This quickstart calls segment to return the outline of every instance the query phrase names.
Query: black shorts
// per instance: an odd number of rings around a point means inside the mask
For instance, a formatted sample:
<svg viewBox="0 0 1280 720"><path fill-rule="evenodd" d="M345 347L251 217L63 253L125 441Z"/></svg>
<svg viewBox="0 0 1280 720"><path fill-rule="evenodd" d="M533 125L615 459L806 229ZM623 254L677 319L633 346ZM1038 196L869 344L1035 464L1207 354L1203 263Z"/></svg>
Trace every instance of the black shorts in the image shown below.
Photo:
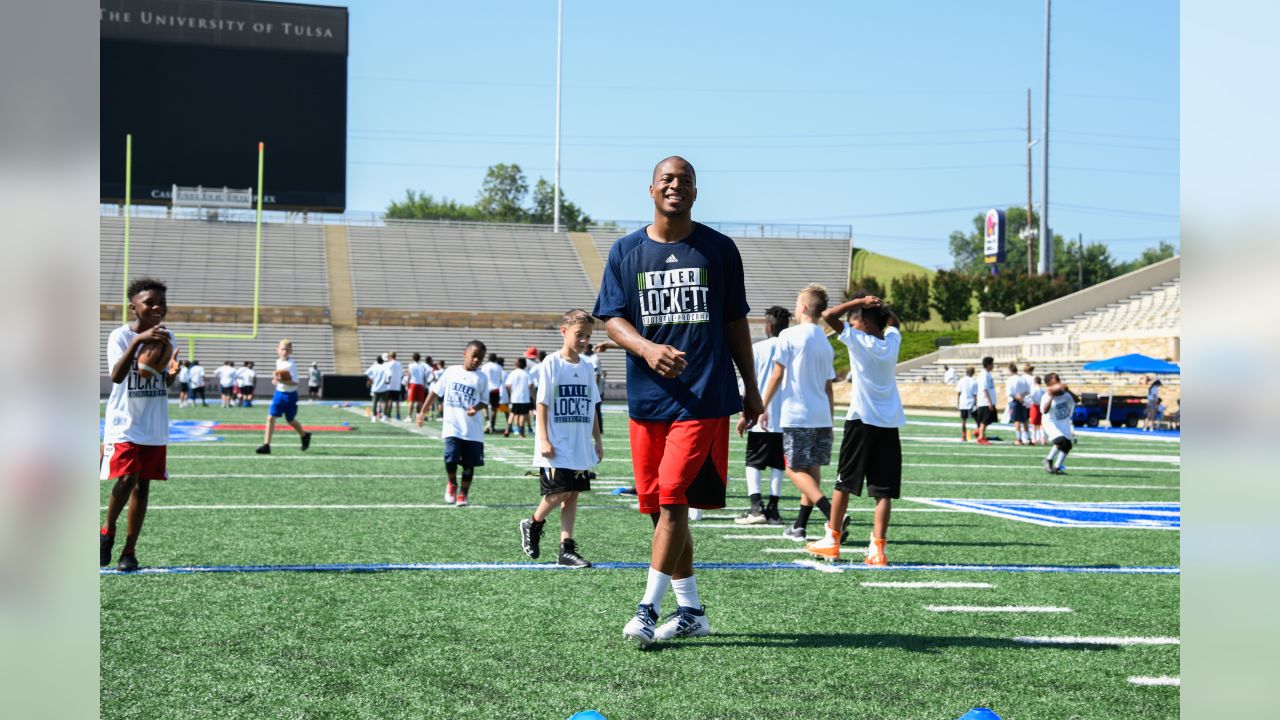
<svg viewBox="0 0 1280 720"><path fill-rule="evenodd" d="M479 441L471 441L454 437L444 438L444 460L446 464L461 465L465 468L470 467L479 467L484 465L484 443Z"/></svg>
<svg viewBox="0 0 1280 720"><path fill-rule="evenodd" d="M500 390L495 389L489 391L489 408L495 408L498 406L501 394Z"/></svg>
<svg viewBox="0 0 1280 720"><path fill-rule="evenodd" d="M962 420L966 420L973 416L974 411L969 409L959 409L959 416Z"/></svg>
<svg viewBox="0 0 1280 720"><path fill-rule="evenodd" d="M1028 423L1030 415L1030 409L1024 404L1015 401L1011 406L1011 422L1019 423Z"/></svg>
<svg viewBox="0 0 1280 720"><path fill-rule="evenodd" d="M230 385L221 385L220 390L222 395L233 395L234 386Z"/></svg>
<svg viewBox="0 0 1280 720"><path fill-rule="evenodd" d="M533 403L516 403L514 402L510 404L511 413L514 415L523 415L528 414L532 411Z"/></svg>
<svg viewBox="0 0 1280 720"><path fill-rule="evenodd" d="M752 468L760 470L771 469L785 469L783 446L783 434L779 432L761 432L747 432L746 466Z"/></svg>
<svg viewBox="0 0 1280 720"><path fill-rule="evenodd" d="M593 472L557 468L553 469L540 468L540 491L543 496L567 492L583 492L590 491L590 480L596 476Z"/></svg>
<svg viewBox="0 0 1280 720"><path fill-rule="evenodd" d="M840 453L836 488L861 497L864 480L870 497L896 499L900 497L902 466L902 454L898 429L867 425L859 420L850 420L845 423Z"/></svg>
<svg viewBox="0 0 1280 720"><path fill-rule="evenodd" d="M996 416L994 408L989 405L984 407L976 407L972 412L972 416L978 424L984 426L992 424Z"/></svg>
<svg viewBox="0 0 1280 720"><path fill-rule="evenodd" d="M183 393L188 393L190 389L189 383L181 382L183 383L178 383L179 391Z"/></svg>

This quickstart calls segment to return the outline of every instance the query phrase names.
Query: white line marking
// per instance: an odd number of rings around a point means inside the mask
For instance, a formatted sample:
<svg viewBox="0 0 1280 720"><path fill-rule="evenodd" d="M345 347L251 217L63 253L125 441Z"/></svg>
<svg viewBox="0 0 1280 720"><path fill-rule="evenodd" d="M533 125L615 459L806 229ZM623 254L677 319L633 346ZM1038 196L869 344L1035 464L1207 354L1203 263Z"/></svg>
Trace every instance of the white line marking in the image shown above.
<svg viewBox="0 0 1280 720"><path fill-rule="evenodd" d="M902 582L863 582L859 584L863 587L882 588L935 589L989 589L995 587L991 584L982 582L952 582L942 581L916 582L904 581Z"/></svg>
<svg viewBox="0 0 1280 720"><path fill-rule="evenodd" d="M1180 686L1180 677L1161 676L1157 677L1143 676L1133 676L1128 678L1128 682L1135 685L1146 686Z"/></svg>
<svg viewBox="0 0 1280 720"><path fill-rule="evenodd" d="M722 539L727 540L768 540L770 541L783 539L780 532L776 534L766 535L722 535Z"/></svg>
<svg viewBox="0 0 1280 720"><path fill-rule="evenodd" d="M833 565L830 563L813 560L795 560L793 563L800 566L807 567L825 573L838 574L844 572L841 568Z"/></svg>
<svg viewBox="0 0 1280 720"><path fill-rule="evenodd" d="M1180 639L1172 637L1118 637L1096 636L1020 636L1012 638L1014 642L1036 645L1111 645L1118 646L1141 645L1180 645Z"/></svg>
<svg viewBox="0 0 1280 720"><path fill-rule="evenodd" d="M971 486L994 487L1032 487L1044 489L1060 489L1065 488L1088 489L1118 489L1179 491L1180 487L1176 485L1138 485L1091 483L1021 482L994 482L946 481L937 481L906 479L903 483L915 485Z"/></svg>
<svg viewBox="0 0 1280 720"><path fill-rule="evenodd" d="M761 551L765 553L790 554L798 554L807 552L804 547L783 547L779 548L763 548Z"/></svg>
<svg viewBox="0 0 1280 720"><path fill-rule="evenodd" d="M1072 612L1071 608L1048 606L951 606L929 605L924 608L931 612L988 613L1067 613Z"/></svg>
<svg viewBox="0 0 1280 720"><path fill-rule="evenodd" d="M974 469L1004 469L1008 470L1031 469L1043 471L1042 466L1038 464L1033 465L1011 464L958 464L936 463L904 463L903 467ZM1072 465L1068 471L1128 471L1180 473L1180 468L1123 468L1103 466L1080 466Z"/></svg>

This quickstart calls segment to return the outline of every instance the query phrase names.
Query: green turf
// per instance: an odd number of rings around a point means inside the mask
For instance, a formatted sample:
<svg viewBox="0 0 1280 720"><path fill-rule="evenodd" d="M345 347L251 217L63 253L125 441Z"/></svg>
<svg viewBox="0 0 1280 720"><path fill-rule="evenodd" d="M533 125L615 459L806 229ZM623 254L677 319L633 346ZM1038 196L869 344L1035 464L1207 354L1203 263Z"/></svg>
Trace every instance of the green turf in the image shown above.
<svg viewBox="0 0 1280 720"><path fill-rule="evenodd" d="M1179 713L1177 688L1131 686L1128 676L1178 676L1178 647L1034 647L1012 642L1017 635L1178 636L1178 576L864 570L845 559L841 574L811 570L706 570L698 578L715 634L639 652L621 643L620 631L644 587L643 569L537 572L496 570L102 576L102 718L564 718L593 707L609 718L956 718L973 706L988 705L1007 718L1173 718ZM532 452L531 440L491 438L467 508L282 508L286 505L439 505L443 487L437 424L425 436L367 421L344 410L303 405L302 420L317 424L352 422L357 432L320 434L305 455L291 432L281 434L270 457L253 456L259 434L224 431L225 442L172 445L169 450L170 482L155 484L139 554L144 566L416 562L525 562L514 526L536 503L536 480L522 476ZM905 497L1076 500L1178 500L1178 464L1072 456L1067 477L1049 477L1036 467L1043 452L1002 443L986 448L948 443L954 428L913 424L904 429ZM968 513L899 512L890 531L892 563L1111 565L1178 565L1178 532L1050 528ZM595 492L583 496L576 537L591 561L647 561L650 521L607 492L606 484L631 480L623 414L606 414L606 457ZM764 548L796 548L771 529L717 528L740 510L711 511L693 530L699 561L791 563L802 555L764 553ZM1179 444L1087 436L1076 453L1178 455ZM928 612L927 605L1062 605L1071 613L986 615ZM992 583L991 590L862 588L867 581L956 580ZM172 417L257 422L265 409L172 411ZM745 506L740 468L744 443L733 438L729 507ZM855 538L866 538L869 502L855 498ZM553 559L555 515L551 516L542 562ZM784 517L794 512L796 492L785 488ZM904 499L896 509L929 509ZM769 539L728 541L726 534Z"/></svg>

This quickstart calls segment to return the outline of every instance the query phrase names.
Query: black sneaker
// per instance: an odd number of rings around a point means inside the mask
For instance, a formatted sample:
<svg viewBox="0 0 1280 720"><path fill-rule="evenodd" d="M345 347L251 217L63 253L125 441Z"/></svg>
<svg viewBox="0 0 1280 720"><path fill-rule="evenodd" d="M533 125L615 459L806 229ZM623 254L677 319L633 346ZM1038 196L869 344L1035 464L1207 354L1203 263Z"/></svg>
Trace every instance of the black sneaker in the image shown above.
<svg viewBox="0 0 1280 720"><path fill-rule="evenodd" d="M536 523L530 518L525 518L520 521L519 526L522 548L526 555L533 559L537 559L540 555L540 541L542 536L545 523Z"/></svg>
<svg viewBox="0 0 1280 720"><path fill-rule="evenodd" d="M766 520L766 524L771 525L783 525L784 521L781 517L776 505L765 506L764 513Z"/></svg>
<svg viewBox="0 0 1280 720"><path fill-rule="evenodd" d="M135 572L139 569L139 564L135 555L129 554L122 554L116 569L122 572Z"/></svg>
<svg viewBox="0 0 1280 720"><path fill-rule="evenodd" d="M100 566L106 567L111 563L112 550L114 543L114 536L100 533Z"/></svg>
<svg viewBox="0 0 1280 720"><path fill-rule="evenodd" d="M307 451L311 443L312 436L312 432L304 432L301 438L301 451Z"/></svg>
<svg viewBox="0 0 1280 720"><path fill-rule="evenodd" d="M579 568L591 567L593 565L581 556L577 550L576 542L572 538L562 541L557 562L558 565Z"/></svg>
<svg viewBox="0 0 1280 720"><path fill-rule="evenodd" d="M784 531L783 536L786 539L796 542L804 542L807 538L807 531L805 527L793 526Z"/></svg>
<svg viewBox="0 0 1280 720"><path fill-rule="evenodd" d="M270 454L271 450L270 445L264 443L255 450L256 454Z"/></svg>
<svg viewBox="0 0 1280 720"><path fill-rule="evenodd" d="M852 544L849 532L851 524L851 517L847 512L842 523L841 534L841 545L847 545Z"/></svg>

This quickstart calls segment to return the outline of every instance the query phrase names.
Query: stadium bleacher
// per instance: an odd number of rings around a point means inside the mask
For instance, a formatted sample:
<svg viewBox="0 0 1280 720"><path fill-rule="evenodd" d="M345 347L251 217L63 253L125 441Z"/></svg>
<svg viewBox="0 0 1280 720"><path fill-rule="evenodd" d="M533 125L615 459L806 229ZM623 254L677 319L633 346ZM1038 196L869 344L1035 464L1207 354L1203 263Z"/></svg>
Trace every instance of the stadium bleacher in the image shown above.
<svg viewBox="0 0 1280 720"><path fill-rule="evenodd" d="M134 217L130 221L130 274L135 277L146 274L164 280L170 287L167 299L171 305L202 306L253 306L255 231L254 223ZM329 301L323 228L319 226L283 223L262 224L262 265L264 273L259 304L281 306L327 306ZM120 303L122 293L124 217L101 216L100 221L100 302Z"/></svg>
<svg viewBox="0 0 1280 720"><path fill-rule="evenodd" d="M1089 332L1123 332L1140 330L1176 329L1180 322L1180 277L1139 293L1131 295L1126 299L1031 331L1028 335L1077 335Z"/></svg>

